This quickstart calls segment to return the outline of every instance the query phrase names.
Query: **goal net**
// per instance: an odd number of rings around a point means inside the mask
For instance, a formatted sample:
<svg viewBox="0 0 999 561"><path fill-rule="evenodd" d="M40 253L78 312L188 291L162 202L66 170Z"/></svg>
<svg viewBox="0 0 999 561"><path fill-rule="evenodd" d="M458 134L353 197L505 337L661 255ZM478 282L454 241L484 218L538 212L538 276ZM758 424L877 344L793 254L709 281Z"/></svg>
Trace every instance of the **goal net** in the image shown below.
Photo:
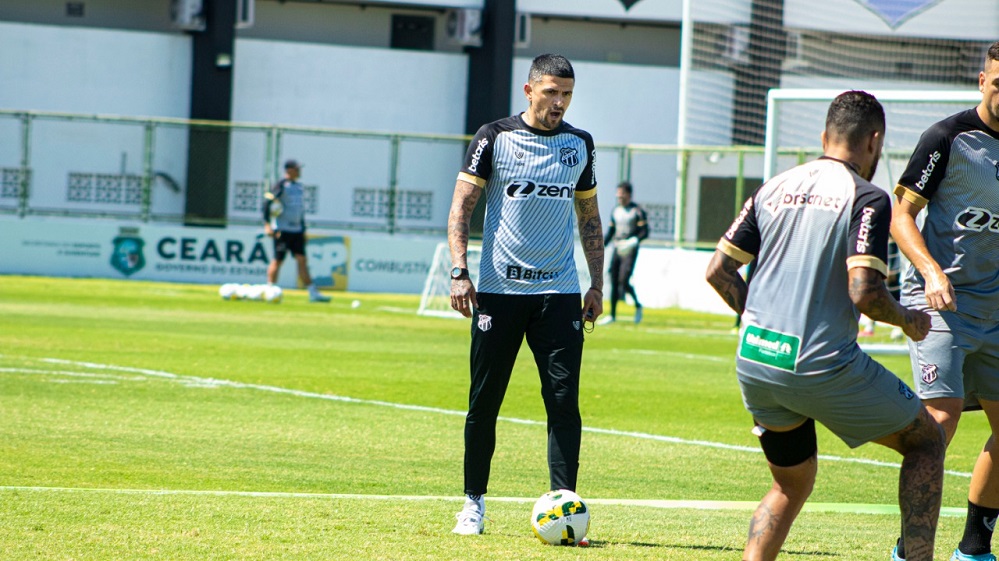
<svg viewBox="0 0 999 561"><path fill-rule="evenodd" d="M446 242L441 242L437 247L425 282L418 311L419 315L456 318L463 318L461 314L451 308L450 301L451 280L450 273L452 266L449 247ZM470 277L474 286L478 287L481 253L481 246L475 245L468 245L467 260ZM585 292L590 285L590 277L588 268L580 246L577 241L574 253L581 292Z"/></svg>
<svg viewBox="0 0 999 561"><path fill-rule="evenodd" d="M460 313L452 309L450 303L450 291L451 283L450 272L452 265L448 243L442 241L436 248L430 269L426 279L417 315L459 318L463 317ZM467 249L467 262L470 278L474 286L478 286L479 265L481 254L481 246L469 245Z"/></svg>
<svg viewBox="0 0 999 561"><path fill-rule="evenodd" d="M886 129L884 150L873 182L890 192L907 164L912 151L924 131L934 123L950 115L975 106L982 99L978 90L952 91L870 90L884 107L886 115ZM773 89L768 95L763 178L769 178L804 161L822 155L821 136L829 103L844 90L838 89Z"/></svg>
<svg viewBox="0 0 999 561"><path fill-rule="evenodd" d="M828 0L821 2L801 0L692 0L684 1L680 59L681 87L680 137L686 145L763 145L768 91L778 88L809 88L881 90L975 90L988 46L995 40L995 11L976 17L973 12L963 13L950 2L934 2L927 0ZM980 11L985 2L974 9Z"/></svg>
<svg viewBox="0 0 999 561"><path fill-rule="evenodd" d="M890 192L907 165L911 153L923 132L934 123L955 113L976 106L981 99L979 91L952 91L870 90L886 110L886 129L884 150L872 183ZM843 89L773 89L768 96L763 178L767 179L822 154L821 137L829 104ZM901 274L908 265L908 261L895 244L891 242L889 249L887 288L896 293L900 288ZM905 344L863 346L869 352L906 354L907 348Z"/></svg>

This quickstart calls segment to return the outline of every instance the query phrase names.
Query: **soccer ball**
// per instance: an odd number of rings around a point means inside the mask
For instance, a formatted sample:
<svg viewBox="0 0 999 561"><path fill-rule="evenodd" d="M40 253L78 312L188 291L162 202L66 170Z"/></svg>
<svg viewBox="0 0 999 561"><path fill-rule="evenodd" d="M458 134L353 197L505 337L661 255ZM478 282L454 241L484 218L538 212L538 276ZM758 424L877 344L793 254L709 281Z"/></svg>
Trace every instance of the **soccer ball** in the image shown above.
<svg viewBox="0 0 999 561"><path fill-rule="evenodd" d="M263 296L266 301L270 303L279 303L282 301L283 293L282 289L276 285L267 285L264 290Z"/></svg>
<svg viewBox="0 0 999 561"><path fill-rule="evenodd" d="M228 300L235 299L237 291L238 285L233 283L227 283L220 286L219 290L219 294L223 299Z"/></svg>
<svg viewBox="0 0 999 561"><path fill-rule="evenodd" d="M278 199L272 199L269 210L271 217L276 217L280 216L283 212L283 203Z"/></svg>
<svg viewBox="0 0 999 561"><path fill-rule="evenodd" d="M587 506L580 496L570 490L559 490L546 493L537 500L532 511L531 524L533 531L542 542L552 545L577 545L586 535L589 528L590 514Z"/></svg>

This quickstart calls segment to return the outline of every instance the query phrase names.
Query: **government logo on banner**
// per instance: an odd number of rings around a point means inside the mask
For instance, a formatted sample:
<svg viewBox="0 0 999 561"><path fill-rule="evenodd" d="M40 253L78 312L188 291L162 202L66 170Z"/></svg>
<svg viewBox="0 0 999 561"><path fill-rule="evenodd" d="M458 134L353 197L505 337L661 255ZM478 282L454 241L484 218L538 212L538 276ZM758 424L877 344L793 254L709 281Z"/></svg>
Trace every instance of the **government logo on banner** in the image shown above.
<svg viewBox="0 0 999 561"><path fill-rule="evenodd" d="M867 8L883 20L893 29L895 29L905 22L923 11L940 2L942 0L857 0L859 3Z"/></svg>
<svg viewBox="0 0 999 561"><path fill-rule="evenodd" d="M144 241L138 234L138 228L130 228L122 227L118 236L113 239L113 248L110 263L114 268L126 276L130 276L143 268L146 262L143 251Z"/></svg>

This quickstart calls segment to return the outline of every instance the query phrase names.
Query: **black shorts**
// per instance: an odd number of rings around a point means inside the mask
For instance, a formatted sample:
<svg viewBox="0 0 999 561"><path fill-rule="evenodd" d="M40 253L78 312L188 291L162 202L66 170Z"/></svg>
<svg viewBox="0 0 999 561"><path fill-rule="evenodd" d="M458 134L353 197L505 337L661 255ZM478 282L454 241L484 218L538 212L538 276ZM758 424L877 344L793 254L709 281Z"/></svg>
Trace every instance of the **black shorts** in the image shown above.
<svg viewBox="0 0 999 561"><path fill-rule="evenodd" d="M283 260L287 252L291 252L293 256L305 255L305 236L304 232L291 233L291 232L276 231L273 239L275 259L279 261Z"/></svg>

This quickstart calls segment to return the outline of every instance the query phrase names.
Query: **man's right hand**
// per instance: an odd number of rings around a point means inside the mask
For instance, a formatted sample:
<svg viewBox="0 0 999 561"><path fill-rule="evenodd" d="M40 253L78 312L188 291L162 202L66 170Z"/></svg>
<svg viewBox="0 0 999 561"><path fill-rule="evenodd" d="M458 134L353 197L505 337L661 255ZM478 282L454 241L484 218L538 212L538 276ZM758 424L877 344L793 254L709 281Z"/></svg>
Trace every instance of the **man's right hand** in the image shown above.
<svg viewBox="0 0 999 561"><path fill-rule="evenodd" d="M273 237L274 235L274 231L270 224L265 223L264 228L265 235L269 237Z"/></svg>
<svg viewBox="0 0 999 561"><path fill-rule="evenodd" d="M477 300L475 288L469 278L461 278L451 280L451 307L467 318L472 316L473 309L477 308Z"/></svg>
<svg viewBox="0 0 999 561"><path fill-rule="evenodd" d="M917 309L906 309L906 321L900 326L905 334L907 336L914 341L920 341L924 339L928 333L931 325L931 320L929 314Z"/></svg>
<svg viewBox="0 0 999 561"><path fill-rule="evenodd" d="M925 293L927 304L933 309L939 311L957 311L955 291L950 281L944 272L937 267L936 270L929 274L924 274L925 288Z"/></svg>

